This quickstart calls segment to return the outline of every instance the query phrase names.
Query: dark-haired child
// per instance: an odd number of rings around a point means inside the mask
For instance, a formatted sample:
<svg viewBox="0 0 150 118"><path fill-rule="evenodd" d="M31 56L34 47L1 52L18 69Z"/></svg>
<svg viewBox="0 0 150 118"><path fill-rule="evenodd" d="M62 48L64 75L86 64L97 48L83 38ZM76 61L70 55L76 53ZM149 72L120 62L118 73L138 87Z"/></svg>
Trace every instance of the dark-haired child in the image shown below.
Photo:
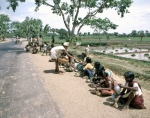
<svg viewBox="0 0 150 118"><path fill-rule="evenodd" d="M121 110L125 110L129 108L129 106L132 106L133 108L140 109L146 109L146 107L144 105L144 101L142 93L142 90L140 84L138 82L134 81L134 73L131 71L127 71L126 73L125 71L124 77L126 81L125 85L119 84L120 87L124 89L122 90L120 100L123 100L125 104Z"/></svg>
<svg viewBox="0 0 150 118"><path fill-rule="evenodd" d="M97 83L100 81L99 74L99 70L104 69L104 67L99 63L101 62L95 62L94 65L94 74L92 78L91 77L91 81L87 81L89 83L90 82L92 84L89 86L94 87L95 84L97 87Z"/></svg>

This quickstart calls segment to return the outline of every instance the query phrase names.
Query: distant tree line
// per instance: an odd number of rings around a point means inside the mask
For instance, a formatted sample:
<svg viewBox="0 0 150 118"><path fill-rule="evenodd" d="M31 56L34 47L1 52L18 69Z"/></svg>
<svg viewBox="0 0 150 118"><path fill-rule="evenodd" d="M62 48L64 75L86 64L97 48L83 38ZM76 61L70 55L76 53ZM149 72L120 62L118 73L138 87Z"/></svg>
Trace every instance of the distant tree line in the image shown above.
<svg viewBox="0 0 150 118"><path fill-rule="evenodd" d="M48 25L50 24L43 25L42 21L39 19L37 19L26 17L24 21L23 22L15 21L11 21L8 15L2 14L0 14L0 39L4 40L7 37L14 37L12 36L19 37L23 37L29 39L32 37L37 37L40 35L42 35L48 37L54 36L58 36L59 39L67 39L68 37L68 32L66 29L60 28L62 29L52 28ZM99 18L95 19L91 20L93 22L87 22L87 25L92 26L90 27L94 29L94 31L93 33L87 32L80 32L71 39L74 40L80 40L80 36L95 36L99 37L99 41L101 38L100 36L106 36L107 41L108 40L110 36L114 36L115 38L119 37L140 37L142 42L142 38L145 37L150 37L150 33L148 30L144 31L142 30L140 31L132 30L132 32L128 34L125 33L121 34L117 33L119 32L109 33L106 31L109 29L116 29L117 25L111 23L109 19L101 19ZM104 24L107 23L107 26ZM97 26L97 22L98 20L98 24ZM104 27L105 26L107 27Z"/></svg>

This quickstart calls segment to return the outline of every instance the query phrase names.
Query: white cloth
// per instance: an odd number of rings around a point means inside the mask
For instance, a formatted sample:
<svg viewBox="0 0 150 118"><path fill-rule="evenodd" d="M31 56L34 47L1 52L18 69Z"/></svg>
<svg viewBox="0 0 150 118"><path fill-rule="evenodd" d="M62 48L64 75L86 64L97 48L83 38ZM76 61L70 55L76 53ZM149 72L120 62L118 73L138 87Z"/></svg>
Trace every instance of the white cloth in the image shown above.
<svg viewBox="0 0 150 118"><path fill-rule="evenodd" d="M45 43L43 46L44 51L45 50L47 50L47 45Z"/></svg>
<svg viewBox="0 0 150 118"><path fill-rule="evenodd" d="M89 47L86 47L85 50L87 52L89 52Z"/></svg>
<svg viewBox="0 0 150 118"><path fill-rule="evenodd" d="M134 82L133 87L137 87L138 89L135 93L135 95L140 95L138 96L142 95L142 92L138 84L136 82L135 84ZM125 82L125 86L129 87L127 82L126 84Z"/></svg>
<svg viewBox="0 0 150 118"><path fill-rule="evenodd" d="M24 47L24 51L26 51L26 47Z"/></svg>
<svg viewBox="0 0 150 118"><path fill-rule="evenodd" d="M66 49L62 46L55 46L57 47L53 47L51 50L51 59L57 59L57 56L63 52L63 50L64 50Z"/></svg>

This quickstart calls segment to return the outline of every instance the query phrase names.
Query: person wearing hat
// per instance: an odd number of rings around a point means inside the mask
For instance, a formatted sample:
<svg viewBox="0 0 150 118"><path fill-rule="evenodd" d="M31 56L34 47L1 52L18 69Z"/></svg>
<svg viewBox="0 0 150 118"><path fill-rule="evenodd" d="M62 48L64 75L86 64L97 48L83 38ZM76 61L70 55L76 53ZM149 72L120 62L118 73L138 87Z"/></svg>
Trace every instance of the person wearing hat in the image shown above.
<svg viewBox="0 0 150 118"><path fill-rule="evenodd" d="M69 45L69 42L64 42L62 46L57 46L52 48L51 51L51 60L49 61L55 60L55 71L59 73L60 73L59 68L58 56L64 52L66 53L68 57L73 58L75 58L69 54L68 55L67 49Z"/></svg>

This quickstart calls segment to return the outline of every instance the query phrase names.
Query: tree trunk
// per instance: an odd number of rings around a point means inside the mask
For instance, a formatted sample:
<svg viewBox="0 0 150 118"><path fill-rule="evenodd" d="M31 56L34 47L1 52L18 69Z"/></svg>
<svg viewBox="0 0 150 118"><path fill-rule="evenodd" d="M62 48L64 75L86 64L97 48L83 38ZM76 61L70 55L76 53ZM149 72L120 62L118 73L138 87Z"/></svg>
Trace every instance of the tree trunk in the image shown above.
<svg viewBox="0 0 150 118"><path fill-rule="evenodd" d="M100 34L98 34L99 42L101 46L101 43Z"/></svg>
<svg viewBox="0 0 150 118"><path fill-rule="evenodd" d="M142 36L141 38L141 43L142 41Z"/></svg>

